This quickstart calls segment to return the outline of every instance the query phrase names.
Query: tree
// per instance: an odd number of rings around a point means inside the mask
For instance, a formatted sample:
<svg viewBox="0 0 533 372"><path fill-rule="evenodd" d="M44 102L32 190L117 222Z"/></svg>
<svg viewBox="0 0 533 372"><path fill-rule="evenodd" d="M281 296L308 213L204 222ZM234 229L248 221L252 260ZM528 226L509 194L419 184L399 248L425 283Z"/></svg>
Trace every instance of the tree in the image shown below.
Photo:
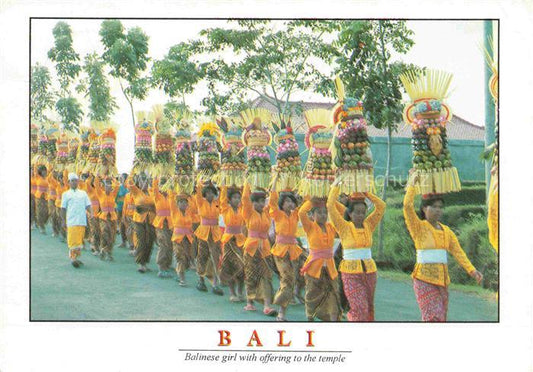
<svg viewBox="0 0 533 372"><path fill-rule="evenodd" d="M84 90L89 98L90 103L89 108L89 116L92 120L103 121L108 121L117 107L115 98L111 95L109 83L107 77L104 72L104 63L98 54L94 53L86 55L83 68L87 75L87 86Z"/></svg>
<svg viewBox="0 0 533 372"><path fill-rule="evenodd" d="M197 61L193 61L191 57L196 49L195 42L187 43L182 42L171 47L167 55L161 60L154 61L151 71L151 82L153 86L161 88L172 98L179 97L184 105L186 105L185 99L185 95L193 92L195 86L205 75L203 67Z"/></svg>
<svg viewBox="0 0 533 372"><path fill-rule="evenodd" d="M336 61L338 65L337 71L344 83L347 94L362 99L365 110L365 116L369 124L379 128L387 128L387 161L381 198L386 201L391 165L391 151L392 133L397 130L397 126L402 120L402 87L398 76L408 69L417 69L418 67L400 62L391 60L392 52L404 54L415 44L412 39L413 31L407 28L405 21L396 21L380 20L378 21L352 21L343 23L337 39L334 44L338 49ZM383 252L383 239L384 219L380 223L378 242L378 256L381 257Z"/></svg>
<svg viewBox="0 0 533 372"><path fill-rule="evenodd" d="M42 121L46 120L45 111L53 107L54 101L54 93L51 89L52 81L48 68L37 63L36 65L32 66L31 75L31 121Z"/></svg>
<svg viewBox="0 0 533 372"><path fill-rule="evenodd" d="M142 100L146 97L148 86L148 79L141 74L145 71L150 58L148 56L148 45L149 37L138 27L134 27L129 29L126 34L122 23L118 20L107 20L102 22L99 34L104 48L103 59L111 68L110 74L117 79L124 95L130 107L132 118L132 123L135 127L135 118L133 104L134 99Z"/></svg>
<svg viewBox="0 0 533 372"><path fill-rule="evenodd" d="M61 117L63 124L66 129L77 130L83 118L83 112L79 103L75 98L71 96L70 85L77 77L82 69L78 63L80 57L75 51L73 47L72 31L69 25L64 22L58 22L53 30L54 40L54 46L49 50L48 55L49 59L55 63L56 71L60 86L60 96L55 106L58 113Z"/></svg>
<svg viewBox="0 0 533 372"><path fill-rule="evenodd" d="M317 68L317 61L330 55L331 46L322 39L324 35L333 30L334 22L324 21L292 21L276 22L253 20L238 20L234 29L214 28L202 30L200 34L203 39L202 52L219 56L205 66L208 85L210 93L203 103L211 110L216 110L216 104L230 107L246 100L251 91L276 107L279 116L290 115L299 109L289 102L295 91L306 91L324 79L324 73Z"/></svg>

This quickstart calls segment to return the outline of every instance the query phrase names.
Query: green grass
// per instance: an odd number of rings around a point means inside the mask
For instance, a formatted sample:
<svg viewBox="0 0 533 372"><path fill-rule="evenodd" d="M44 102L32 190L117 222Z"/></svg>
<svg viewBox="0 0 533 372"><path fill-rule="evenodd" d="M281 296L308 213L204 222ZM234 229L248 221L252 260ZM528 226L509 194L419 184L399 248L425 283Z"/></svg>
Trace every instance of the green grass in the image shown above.
<svg viewBox="0 0 533 372"><path fill-rule="evenodd" d="M138 274L132 257L127 254L127 250L114 247L115 262L103 262L84 250L82 255L83 267L75 270L69 263L66 245L55 238L32 231L31 264L31 320L157 320L180 321L274 321L258 312L254 313L244 312L242 304L229 303L227 292L222 298L209 293L200 293L194 287L195 273L187 272L188 288L179 287L175 279L158 279L155 261L155 249L149 266L154 271L144 274ZM375 297L376 321L419 321L420 317L411 282L406 274L380 272ZM457 289L453 287L450 291L449 321L497 321L497 301L483 297L481 292L467 292L462 288ZM306 321L303 305L289 306L288 317L290 321ZM275 279L273 287L277 288L278 283Z"/></svg>

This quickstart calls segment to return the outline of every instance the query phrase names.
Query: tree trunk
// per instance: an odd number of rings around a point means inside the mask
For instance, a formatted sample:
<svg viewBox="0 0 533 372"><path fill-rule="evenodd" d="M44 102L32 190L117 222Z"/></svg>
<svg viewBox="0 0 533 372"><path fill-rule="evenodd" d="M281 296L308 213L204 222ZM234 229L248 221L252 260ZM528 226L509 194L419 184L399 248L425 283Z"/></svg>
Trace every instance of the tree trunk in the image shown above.
<svg viewBox="0 0 533 372"><path fill-rule="evenodd" d="M133 128L135 128L135 116L133 106L132 99L130 99L126 93L121 80L119 77L118 81L122 91L130 107L130 112L131 110Z"/></svg>
<svg viewBox="0 0 533 372"><path fill-rule="evenodd" d="M391 161L392 130L390 126L387 126L387 158L385 175L383 184L383 188L381 198L384 201L386 201L388 184L390 175ZM384 235L385 219L385 215L381 221L379 226L378 239L378 256L381 261L383 258L383 243Z"/></svg>

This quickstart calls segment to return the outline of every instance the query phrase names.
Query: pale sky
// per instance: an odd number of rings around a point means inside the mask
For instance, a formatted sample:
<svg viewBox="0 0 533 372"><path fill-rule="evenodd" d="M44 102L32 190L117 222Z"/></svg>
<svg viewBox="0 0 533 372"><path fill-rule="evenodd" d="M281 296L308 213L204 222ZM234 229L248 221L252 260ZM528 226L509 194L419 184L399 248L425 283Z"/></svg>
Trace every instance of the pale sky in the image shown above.
<svg viewBox="0 0 533 372"><path fill-rule="evenodd" d="M415 44L407 54L394 57L404 61L434 69L441 69L453 73L454 77L452 82L448 104L457 115L477 125L484 126L484 56L481 48L483 40L483 21L408 21L407 26L414 31ZM125 28L140 26L149 37L149 54L152 59L161 59L168 51L170 47L180 42L196 38L201 29L226 25L226 20L122 20ZM119 131L117 135L117 166L120 172L129 172L132 163L134 137L129 107L116 81L111 78L112 94L116 99L119 107L111 119L119 125ZM49 67L51 73L55 78L55 69L52 62L48 60L47 53L54 43L52 29L59 20L45 20L33 19L31 39L32 53L32 65L38 62ZM67 20L73 31L74 48L82 59L87 54L94 51L102 53L102 47L98 33L102 20ZM163 91L151 90L146 100L134 103L134 110L149 110L155 104L163 104L169 100ZM200 102L206 91L205 86L199 85L193 94L186 97L187 102L192 108L201 109ZM313 93L301 93L291 96L295 100L330 101L329 99ZM81 99L86 114L88 111L88 101Z"/></svg>

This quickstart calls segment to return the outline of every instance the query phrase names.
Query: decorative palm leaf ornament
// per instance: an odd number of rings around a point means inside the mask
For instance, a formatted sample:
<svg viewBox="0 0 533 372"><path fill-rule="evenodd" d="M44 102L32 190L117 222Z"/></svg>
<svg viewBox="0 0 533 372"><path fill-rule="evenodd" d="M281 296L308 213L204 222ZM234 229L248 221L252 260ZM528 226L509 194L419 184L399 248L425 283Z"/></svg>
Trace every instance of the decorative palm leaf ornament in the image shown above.
<svg viewBox="0 0 533 372"><path fill-rule="evenodd" d="M457 169L452 166L451 155L447 145L446 125L453 118L450 108L442 101L446 98L453 75L444 71L432 70L418 73L410 71L399 76L412 102L405 107L403 115L405 122L410 124L412 128L413 164L416 173L420 174L419 183L415 185L418 194L445 193L459 191L461 187Z"/></svg>
<svg viewBox="0 0 533 372"><path fill-rule="evenodd" d="M153 161L152 144L152 136L154 133L154 128L152 122L150 121L151 117L146 112L140 111L137 114L137 124L135 128L135 157L132 172L133 174L149 172Z"/></svg>
<svg viewBox="0 0 533 372"><path fill-rule="evenodd" d="M198 121L199 131L197 137L198 163L197 164L197 176L198 180L205 183L212 180L212 178L216 175L220 168L220 143L221 135L219 127L215 123L215 121L208 118L200 118Z"/></svg>
<svg viewBox="0 0 533 372"><path fill-rule="evenodd" d="M175 148L175 184L184 194L191 195L194 187L194 149L190 127L193 119L193 116L191 112L185 109L180 109L172 112L172 123L175 125L176 131L174 136L176 145Z"/></svg>
<svg viewBox="0 0 533 372"><path fill-rule="evenodd" d="M153 157L153 163L151 171L152 176L168 179L173 176L175 168L174 143L174 140L171 133L172 125L171 120L163 115L163 105L154 105L152 109L152 117L154 118L155 134Z"/></svg>

